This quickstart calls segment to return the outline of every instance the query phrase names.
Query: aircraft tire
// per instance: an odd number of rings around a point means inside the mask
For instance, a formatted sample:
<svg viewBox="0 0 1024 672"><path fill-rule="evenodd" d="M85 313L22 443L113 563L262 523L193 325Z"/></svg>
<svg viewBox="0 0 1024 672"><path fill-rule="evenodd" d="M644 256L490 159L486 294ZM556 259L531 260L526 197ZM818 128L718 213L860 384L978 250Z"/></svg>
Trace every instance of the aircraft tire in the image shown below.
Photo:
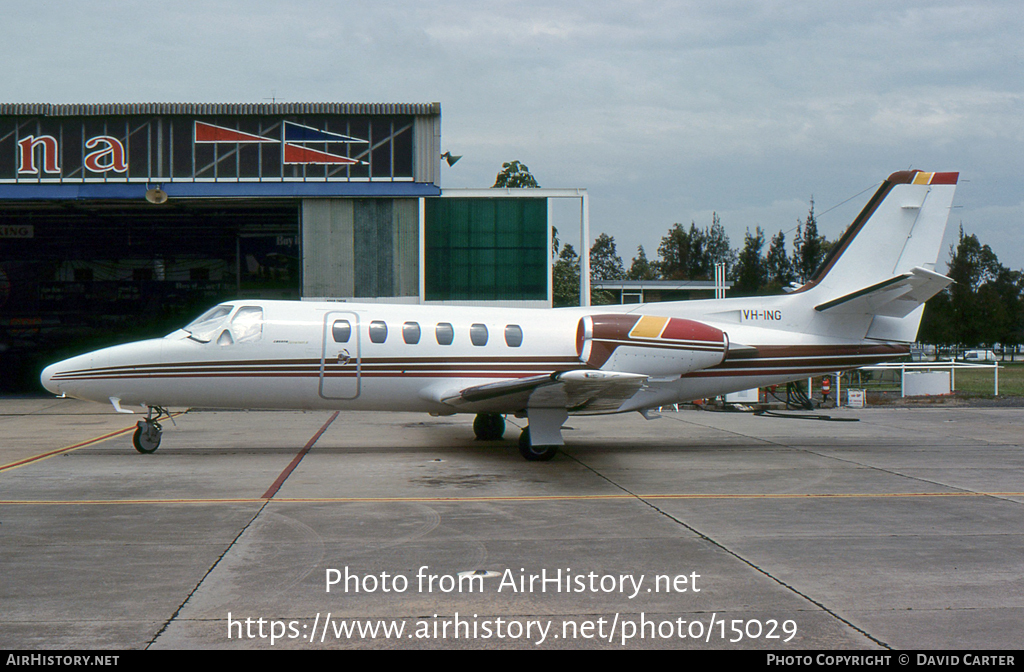
<svg viewBox="0 0 1024 672"><path fill-rule="evenodd" d="M558 452L558 446L533 446L529 437L529 428L525 428L522 432L519 441L519 450L523 458L529 461L547 461L552 459Z"/></svg>
<svg viewBox="0 0 1024 672"><path fill-rule="evenodd" d="M162 436L160 427L148 427L146 421L139 421L132 440L135 448L138 452L145 454L150 454L156 451L160 444Z"/></svg>
<svg viewBox="0 0 1024 672"><path fill-rule="evenodd" d="M500 414L494 413L481 413L476 415L473 425L474 432L477 440L488 441L499 440L503 438L505 430L505 420Z"/></svg>

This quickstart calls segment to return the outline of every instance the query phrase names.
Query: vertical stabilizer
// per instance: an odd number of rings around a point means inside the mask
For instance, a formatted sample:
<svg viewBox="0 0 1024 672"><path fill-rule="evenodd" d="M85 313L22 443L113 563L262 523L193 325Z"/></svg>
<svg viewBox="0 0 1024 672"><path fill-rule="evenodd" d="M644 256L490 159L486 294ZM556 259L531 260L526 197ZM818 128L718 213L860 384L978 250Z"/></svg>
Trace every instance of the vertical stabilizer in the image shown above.
<svg viewBox="0 0 1024 672"><path fill-rule="evenodd" d="M889 176L836 244L821 267L806 285L798 291L813 291L822 302L833 300L865 287L873 286L909 272L916 267L935 271L958 177L957 172L940 172L928 173L914 170L896 172Z"/></svg>

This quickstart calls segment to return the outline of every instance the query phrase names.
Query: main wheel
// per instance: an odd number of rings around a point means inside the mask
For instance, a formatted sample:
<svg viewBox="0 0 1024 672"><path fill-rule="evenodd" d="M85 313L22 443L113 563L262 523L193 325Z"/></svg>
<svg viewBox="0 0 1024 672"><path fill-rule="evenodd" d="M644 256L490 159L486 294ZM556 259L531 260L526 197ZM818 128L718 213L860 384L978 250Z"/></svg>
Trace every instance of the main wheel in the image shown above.
<svg viewBox="0 0 1024 672"><path fill-rule="evenodd" d="M160 444L162 436L162 431L160 426L156 423L147 422L143 420L138 422L137 427L133 435L133 445L138 452L145 454L150 454L156 451Z"/></svg>
<svg viewBox="0 0 1024 672"><path fill-rule="evenodd" d="M505 429L505 420L500 414L494 413L479 413L475 419L473 425L474 430L477 440L490 441L499 440L503 437Z"/></svg>
<svg viewBox="0 0 1024 672"><path fill-rule="evenodd" d="M524 458L529 461L547 461L552 459L558 452L558 446L551 445L547 446L533 446L530 437L528 427L522 431L519 441L519 451Z"/></svg>

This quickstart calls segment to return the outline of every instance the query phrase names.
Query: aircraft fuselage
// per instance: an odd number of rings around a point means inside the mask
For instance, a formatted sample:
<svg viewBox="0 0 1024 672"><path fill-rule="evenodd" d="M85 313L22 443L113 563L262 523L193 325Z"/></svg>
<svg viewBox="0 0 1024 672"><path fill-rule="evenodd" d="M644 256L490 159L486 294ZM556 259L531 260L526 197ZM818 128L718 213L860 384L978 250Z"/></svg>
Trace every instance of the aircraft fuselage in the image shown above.
<svg viewBox="0 0 1024 672"><path fill-rule="evenodd" d="M784 325L782 310L770 299L734 299L730 300L546 310L475 307L237 300L226 305L233 310L200 341L182 329L165 337L115 346L49 365L41 376L45 386L54 393L101 402L119 398L121 404L173 407L384 410L418 411L447 414L457 411L441 399L462 388L573 370L600 369L581 352L580 322L594 315L696 320L724 332L733 347L724 349L712 366L688 372L683 350L664 347L655 337L636 341L632 358L610 362L615 370L648 375L647 384L615 411L636 410L837 371L907 354L906 347L795 333L760 325ZM246 308L262 310L257 333L240 336L230 319ZM736 322L709 320L700 307L709 305ZM459 410L479 412L472 404Z"/></svg>

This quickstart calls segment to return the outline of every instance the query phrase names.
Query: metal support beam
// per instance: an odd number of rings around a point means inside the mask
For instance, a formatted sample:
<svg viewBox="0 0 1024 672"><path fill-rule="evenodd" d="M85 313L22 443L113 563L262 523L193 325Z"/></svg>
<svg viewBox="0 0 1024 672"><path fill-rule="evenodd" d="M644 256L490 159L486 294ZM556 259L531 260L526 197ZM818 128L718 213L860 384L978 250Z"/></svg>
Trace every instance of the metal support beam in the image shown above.
<svg viewBox="0 0 1024 672"><path fill-rule="evenodd" d="M587 307L591 306L590 277L590 259L589 202L587 194L584 190L581 196L581 210L580 275L580 306Z"/></svg>

